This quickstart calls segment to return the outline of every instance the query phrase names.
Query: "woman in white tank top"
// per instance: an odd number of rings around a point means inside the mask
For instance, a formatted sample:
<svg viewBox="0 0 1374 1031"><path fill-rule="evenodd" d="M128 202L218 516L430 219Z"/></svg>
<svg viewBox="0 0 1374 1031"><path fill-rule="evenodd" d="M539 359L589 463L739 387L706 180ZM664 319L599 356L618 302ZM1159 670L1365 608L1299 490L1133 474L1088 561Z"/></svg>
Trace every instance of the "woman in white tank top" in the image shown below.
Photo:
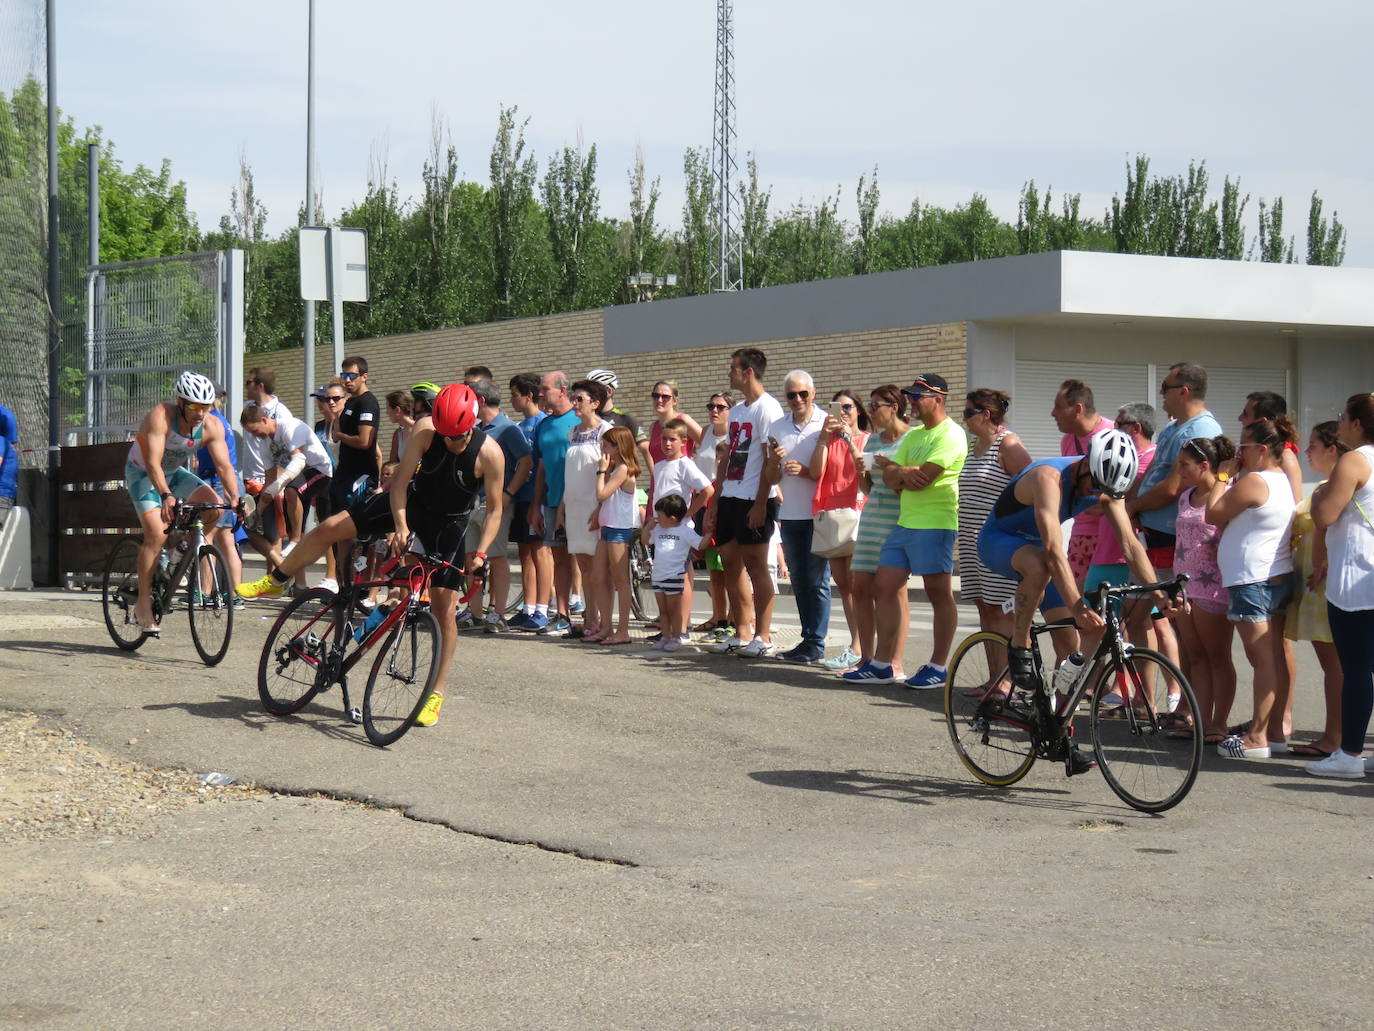
<svg viewBox="0 0 1374 1031"><path fill-rule="evenodd" d="M1295 508L1291 486L1280 464L1285 441L1292 438L1292 425L1282 416L1275 421L1259 420L1245 427L1236 459L1222 463L1206 503L1206 522L1221 528L1217 560L1228 595L1228 618L1235 623L1253 671L1254 712L1249 724L1217 745L1218 754L1228 758L1265 758L1290 751L1282 723L1292 687L1283 648L1283 622L1292 591L1292 560L1290 534Z"/></svg>
<svg viewBox="0 0 1374 1031"><path fill-rule="evenodd" d="M1338 424L1339 439L1353 449L1340 457L1329 479L1314 491L1311 510L1315 526L1326 529L1328 617L1343 675L1340 748L1327 757L1307 764L1306 769L1311 774L1354 780L1365 777L1364 761L1360 758L1374 702L1374 521L1374 395L1363 393L1348 398Z"/></svg>

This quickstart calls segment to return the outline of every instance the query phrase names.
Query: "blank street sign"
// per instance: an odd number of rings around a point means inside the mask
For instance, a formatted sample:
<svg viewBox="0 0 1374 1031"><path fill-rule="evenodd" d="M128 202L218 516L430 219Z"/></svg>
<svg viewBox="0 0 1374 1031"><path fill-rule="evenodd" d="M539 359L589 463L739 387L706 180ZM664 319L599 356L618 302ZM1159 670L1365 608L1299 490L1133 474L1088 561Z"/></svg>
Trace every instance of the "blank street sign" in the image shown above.
<svg viewBox="0 0 1374 1031"><path fill-rule="evenodd" d="M329 286L329 237L332 232L338 235L342 257L342 266L338 279L341 301L369 301L367 242L367 230L358 228L302 227L299 246L301 293L302 300L332 301Z"/></svg>

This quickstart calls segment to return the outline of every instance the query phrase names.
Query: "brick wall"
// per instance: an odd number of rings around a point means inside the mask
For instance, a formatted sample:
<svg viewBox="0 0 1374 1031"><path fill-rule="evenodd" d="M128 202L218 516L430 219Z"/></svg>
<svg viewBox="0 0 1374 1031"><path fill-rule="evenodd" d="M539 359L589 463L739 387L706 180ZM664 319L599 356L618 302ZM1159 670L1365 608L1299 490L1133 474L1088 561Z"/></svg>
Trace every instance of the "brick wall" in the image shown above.
<svg viewBox="0 0 1374 1031"><path fill-rule="evenodd" d="M602 311L590 311L351 342L345 352L367 357L371 387L379 396L427 379L442 383L457 380L468 365L485 364L493 369L504 397L509 376L522 371L541 373L560 368L576 380L594 367L612 367L619 377L618 406L643 421L653 411L648 398L653 382L664 378L678 382L682 410L703 422L709 392L728 386L729 357L738 344L607 357L604 353ZM823 399L844 386L864 394L886 382L908 385L918 373L937 373L949 380L952 395L960 399L965 388L966 342L963 322L753 342L768 356L767 388L779 395L786 372L799 367L811 373ZM299 349L248 356L244 365L273 367L278 373L278 392L300 416L302 355ZM323 383L332 364L332 349L317 350L317 378Z"/></svg>

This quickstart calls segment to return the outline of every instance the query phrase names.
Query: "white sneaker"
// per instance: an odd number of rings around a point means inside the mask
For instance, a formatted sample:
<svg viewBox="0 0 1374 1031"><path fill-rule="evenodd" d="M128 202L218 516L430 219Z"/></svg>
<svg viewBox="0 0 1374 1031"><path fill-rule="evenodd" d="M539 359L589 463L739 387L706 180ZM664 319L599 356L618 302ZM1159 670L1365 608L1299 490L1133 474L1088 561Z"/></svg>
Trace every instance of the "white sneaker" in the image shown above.
<svg viewBox="0 0 1374 1031"><path fill-rule="evenodd" d="M710 651L719 654L723 654L735 651L740 649L742 643L740 638L736 635L731 635L715 643L710 646Z"/></svg>
<svg viewBox="0 0 1374 1031"><path fill-rule="evenodd" d="M1366 771L1366 761L1360 757L1350 755L1338 749L1325 758L1306 763L1304 769L1311 775L1353 780L1364 778Z"/></svg>
<svg viewBox="0 0 1374 1031"><path fill-rule="evenodd" d="M771 642L767 642L756 636L750 642L739 649L739 655L750 657L766 657L771 655L777 650Z"/></svg>
<svg viewBox="0 0 1374 1031"><path fill-rule="evenodd" d="M338 585L336 579L327 577L322 579L314 586L324 589L333 593L337 593L338 589Z"/></svg>
<svg viewBox="0 0 1374 1031"><path fill-rule="evenodd" d="M666 638L661 643L661 650L665 652L673 652L679 650L682 646L681 642L679 638Z"/></svg>
<svg viewBox="0 0 1374 1031"><path fill-rule="evenodd" d="M652 642L649 646L652 650L665 650L665 639L661 638Z"/></svg>
<svg viewBox="0 0 1374 1031"><path fill-rule="evenodd" d="M690 634L682 634L677 640L679 647L691 645L693 642Z"/></svg>

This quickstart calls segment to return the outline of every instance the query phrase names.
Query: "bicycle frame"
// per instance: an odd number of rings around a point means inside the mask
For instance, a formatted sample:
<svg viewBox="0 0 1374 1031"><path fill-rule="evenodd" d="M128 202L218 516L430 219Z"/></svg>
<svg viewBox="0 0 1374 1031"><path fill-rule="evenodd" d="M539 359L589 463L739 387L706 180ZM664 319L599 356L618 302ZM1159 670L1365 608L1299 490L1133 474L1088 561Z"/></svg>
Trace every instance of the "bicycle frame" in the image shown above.
<svg viewBox="0 0 1374 1031"><path fill-rule="evenodd" d="M1161 591L1182 597L1185 577L1150 585L1115 587L1104 585L1087 595L1091 605L1103 617L1105 628L1098 645L1078 676L1073 689L1054 709L1050 709L1053 687L1044 667L1037 639L1041 635L1060 629L1078 627L1072 619L1032 624L1031 631L1033 664L1043 690L1036 693L1035 710L1042 722L1038 727L1014 718L1006 708L997 713L997 719L1028 731L1041 747L1061 734L1073 738L1073 721L1080 703L1105 669L1116 668L1124 712L1132 733L1137 733L1143 724L1156 722L1160 714L1154 710L1151 692L1141 686L1138 674L1128 661L1135 647L1121 636L1121 616L1111 601L1129 596L1141 596ZM1145 713L1138 713L1132 699L1133 695L1141 699L1146 708Z"/></svg>
<svg viewBox="0 0 1374 1031"><path fill-rule="evenodd" d="M167 580L160 593L155 594L153 600L158 613L168 613L174 595L183 582L189 570L198 557L200 548L205 540L204 526L199 517L203 512L211 510L224 511L229 509L228 505L221 503L212 504L200 503L188 504L178 503L174 512L173 522L165 538L162 551L176 550L188 537L192 538L184 550L175 566L169 566L164 572Z"/></svg>
<svg viewBox="0 0 1374 1031"><path fill-rule="evenodd" d="M319 688L323 690L336 681L340 684L345 712L352 714L353 710L347 684L347 675L377 641L386 640L392 629L419 605L422 594L428 590L433 576L444 569L460 569L451 563L417 555L418 562L402 567L400 574L390 575L402 562L406 554L404 550L399 554L388 558L377 572L377 579L356 581L349 574L331 602L299 631L297 639L309 633L311 627L325 618L330 621L332 633L328 652L319 659L303 653L299 657L316 668L317 684L321 675L328 678ZM372 588L406 587L408 595L350 651L354 626L349 615ZM482 587L484 579L475 576L473 585L460 599L460 604L468 602Z"/></svg>

